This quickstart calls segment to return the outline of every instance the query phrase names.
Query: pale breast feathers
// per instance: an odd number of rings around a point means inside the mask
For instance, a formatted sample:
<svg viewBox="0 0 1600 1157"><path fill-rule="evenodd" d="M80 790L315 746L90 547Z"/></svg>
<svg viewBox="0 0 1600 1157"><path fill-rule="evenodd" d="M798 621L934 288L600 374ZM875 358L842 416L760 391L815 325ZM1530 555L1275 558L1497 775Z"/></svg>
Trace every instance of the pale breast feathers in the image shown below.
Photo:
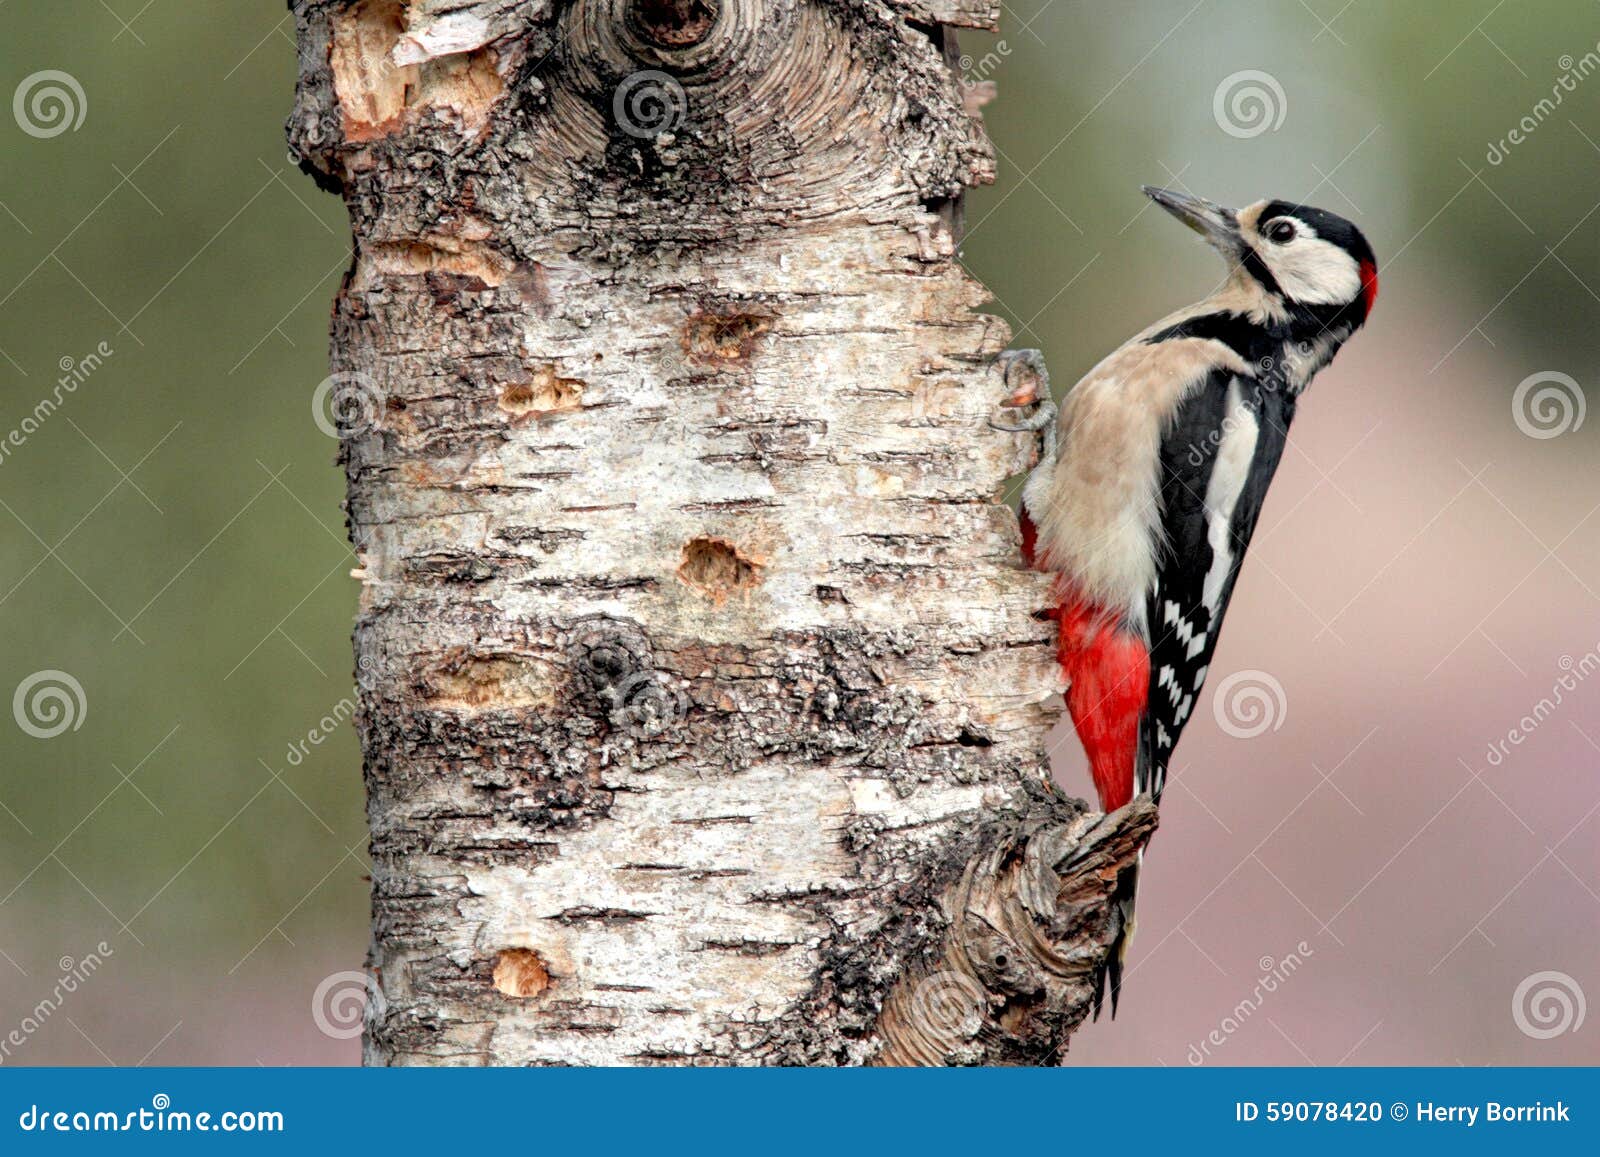
<svg viewBox="0 0 1600 1157"><path fill-rule="evenodd" d="M1023 492L1029 514L1039 529L1039 545L1047 564L1087 598L1143 629L1146 595L1155 577L1155 543L1160 532L1160 447L1166 430L1184 399L1219 368L1246 375L1250 370L1239 356L1220 342L1199 338L1179 338L1148 345L1136 340L1117 350L1091 370L1067 395L1060 408L1058 466L1042 462Z"/></svg>

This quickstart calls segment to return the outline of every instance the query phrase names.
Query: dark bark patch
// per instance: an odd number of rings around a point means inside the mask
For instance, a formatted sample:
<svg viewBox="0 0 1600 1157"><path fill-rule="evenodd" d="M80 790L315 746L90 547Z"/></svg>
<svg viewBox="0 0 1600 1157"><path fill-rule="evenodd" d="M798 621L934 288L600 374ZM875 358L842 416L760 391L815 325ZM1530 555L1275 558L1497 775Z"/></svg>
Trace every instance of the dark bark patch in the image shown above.
<svg viewBox="0 0 1600 1157"><path fill-rule="evenodd" d="M590 697L610 700L615 689L653 665L652 650L649 642L633 624L602 621L580 627L568 650L568 658Z"/></svg>
<svg viewBox="0 0 1600 1157"><path fill-rule="evenodd" d="M407 576L416 581L472 585L486 583L496 578L515 574L527 568L528 564L518 556L481 556L459 551L438 551L430 554L406 559L403 565Z"/></svg>
<svg viewBox="0 0 1600 1157"><path fill-rule="evenodd" d="M742 956L763 957L775 955L790 951L796 948L804 947L804 943L783 941L769 941L745 938L738 939L710 939L703 941L700 947L701 951L729 953Z"/></svg>
<svg viewBox="0 0 1600 1157"><path fill-rule="evenodd" d="M553 1003L547 1017L543 1018L542 1029L548 1032L569 1032L587 1035L604 1035L616 1032L622 1023L621 1011L613 1007L598 1005L580 1001Z"/></svg>
<svg viewBox="0 0 1600 1157"><path fill-rule="evenodd" d="M545 554L552 554L566 544L583 541L587 532L571 528L546 528L522 526L503 526L491 535L496 540L515 547L533 546Z"/></svg>
<svg viewBox="0 0 1600 1157"><path fill-rule="evenodd" d="M610 924L620 924L640 922L649 919L653 914L613 908L600 908L584 906L565 909L553 918L562 923L573 924L596 922Z"/></svg>

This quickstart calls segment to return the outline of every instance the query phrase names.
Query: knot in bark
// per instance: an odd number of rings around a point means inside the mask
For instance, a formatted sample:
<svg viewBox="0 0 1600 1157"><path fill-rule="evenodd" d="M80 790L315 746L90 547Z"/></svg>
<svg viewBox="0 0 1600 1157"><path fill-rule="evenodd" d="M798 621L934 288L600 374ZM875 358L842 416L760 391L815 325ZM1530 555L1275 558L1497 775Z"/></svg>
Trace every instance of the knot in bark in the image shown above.
<svg viewBox="0 0 1600 1157"><path fill-rule="evenodd" d="M573 669L589 701L600 709L615 733L639 742L659 739L677 730L687 717L691 702L678 681L668 672L656 668L649 640L631 624L611 623L582 631L568 650Z"/></svg>
<svg viewBox="0 0 1600 1157"><path fill-rule="evenodd" d="M568 649L572 669L590 698L597 698L609 703L618 689L652 666L652 648L647 638L629 623L607 623L603 625L591 625L578 631Z"/></svg>

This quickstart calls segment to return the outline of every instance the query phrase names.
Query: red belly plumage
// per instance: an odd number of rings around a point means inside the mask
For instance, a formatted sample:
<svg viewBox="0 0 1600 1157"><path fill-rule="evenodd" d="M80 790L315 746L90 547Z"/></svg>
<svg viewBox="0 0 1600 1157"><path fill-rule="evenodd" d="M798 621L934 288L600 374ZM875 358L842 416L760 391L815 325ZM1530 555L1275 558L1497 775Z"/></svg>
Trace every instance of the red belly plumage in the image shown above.
<svg viewBox="0 0 1600 1157"><path fill-rule="evenodd" d="M1065 702L1087 757L1102 809L1110 812L1131 802L1139 741L1139 725L1146 706L1149 683L1149 653L1142 639L1120 622L1120 618L1072 590L1063 579L1060 588L1060 601L1054 617L1058 620L1058 659L1069 686ZM1049 570L1048 562L1037 557L1037 528L1024 509L1019 516L1024 561L1040 570Z"/></svg>

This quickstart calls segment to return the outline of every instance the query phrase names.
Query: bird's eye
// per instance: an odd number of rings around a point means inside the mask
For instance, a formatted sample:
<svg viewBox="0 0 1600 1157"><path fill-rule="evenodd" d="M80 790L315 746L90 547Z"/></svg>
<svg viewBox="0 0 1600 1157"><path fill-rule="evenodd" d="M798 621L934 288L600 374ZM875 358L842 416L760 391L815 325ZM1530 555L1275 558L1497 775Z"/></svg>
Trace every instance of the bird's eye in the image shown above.
<svg viewBox="0 0 1600 1157"><path fill-rule="evenodd" d="M1294 225L1285 219L1279 219L1267 225L1266 236L1275 243L1282 244L1289 242L1298 234Z"/></svg>

